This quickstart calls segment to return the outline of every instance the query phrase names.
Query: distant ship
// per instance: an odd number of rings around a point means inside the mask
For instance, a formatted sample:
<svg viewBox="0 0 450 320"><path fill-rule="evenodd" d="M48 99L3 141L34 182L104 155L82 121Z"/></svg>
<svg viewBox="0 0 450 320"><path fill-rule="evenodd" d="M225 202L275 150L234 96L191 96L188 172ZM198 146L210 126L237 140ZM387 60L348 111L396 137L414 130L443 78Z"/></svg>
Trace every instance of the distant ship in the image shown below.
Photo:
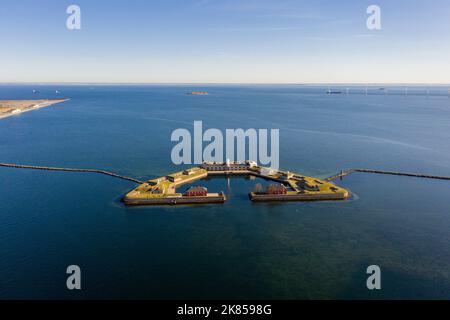
<svg viewBox="0 0 450 320"><path fill-rule="evenodd" d="M60 94L60 91L56 90L55 92L56 94Z"/></svg>
<svg viewBox="0 0 450 320"><path fill-rule="evenodd" d="M328 94L342 94L342 91L338 91L330 90L330 89L325 92Z"/></svg>
<svg viewBox="0 0 450 320"><path fill-rule="evenodd" d="M208 95L209 93L205 91L194 91L186 93L188 95Z"/></svg>
<svg viewBox="0 0 450 320"><path fill-rule="evenodd" d="M40 93L38 90L33 90L33 93L37 94Z"/></svg>

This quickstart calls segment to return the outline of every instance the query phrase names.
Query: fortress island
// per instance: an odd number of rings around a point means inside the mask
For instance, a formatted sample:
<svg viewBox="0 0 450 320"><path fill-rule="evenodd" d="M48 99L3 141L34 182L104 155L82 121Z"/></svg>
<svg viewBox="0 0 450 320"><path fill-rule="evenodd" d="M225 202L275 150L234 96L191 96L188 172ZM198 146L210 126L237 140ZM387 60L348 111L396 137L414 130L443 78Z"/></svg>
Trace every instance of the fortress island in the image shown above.
<svg viewBox="0 0 450 320"><path fill-rule="evenodd" d="M264 190L256 190L249 194L250 199L255 202L272 201L310 201L343 200L349 197L348 191L329 182L287 171L276 170L259 166L253 161L235 162L228 162L222 163L215 163L206 162L199 166L158 178L147 181L125 195L123 202L127 205L149 205L211 203L223 203L227 200L224 192L210 193L206 188L199 186L192 187L182 194L175 191L180 186L213 176L227 176L236 175L257 177L274 182Z"/></svg>

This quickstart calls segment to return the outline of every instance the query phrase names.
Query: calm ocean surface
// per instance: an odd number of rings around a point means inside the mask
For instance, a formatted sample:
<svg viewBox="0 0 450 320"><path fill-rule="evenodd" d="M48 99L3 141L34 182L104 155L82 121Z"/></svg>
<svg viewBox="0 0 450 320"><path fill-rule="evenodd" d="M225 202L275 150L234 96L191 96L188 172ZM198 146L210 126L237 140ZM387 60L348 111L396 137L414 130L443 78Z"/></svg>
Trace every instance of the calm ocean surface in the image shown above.
<svg viewBox="0 0 450 320"><path fill-rule="evenodd" d="M126 208L120 202L121 195L135 187L133 183L95 174L46 172L0 168L0 298L305 298L310 299L357 298L450 298L450 182L400 177L354 174L337 183L353 191L353 199L344 202L253 204L246 195L258 181L239 178L210 180L205 183L212 190L224 190L231 198L225 205ZM450 176L450 102L446 87L433 87L428 97L425 88L410 88L407 96L403 88L391 88L388 95L377 88L370 88L367 97L363 88L351 87L349 95L325 95L326 86L99 86L52 86L0 85L0 99L55 98L55 89L72 99L68 102L0 120L0 162L80 168L98 168L142 179L149 179L180 169L171 163L171 132L178 127L192 130L194 120L202 120L205 128L280 128L280 168L325 178L347 167L419 172ZM82 292L71 292L66 289L66 266L78 264L82 270ZM374 263L382 268L382 291L373 292L366 290L366 267ZM184 93L195 90L208 90L210 96L189 96ZM41 90L39 95L33 94L32 89Z"/></svg>

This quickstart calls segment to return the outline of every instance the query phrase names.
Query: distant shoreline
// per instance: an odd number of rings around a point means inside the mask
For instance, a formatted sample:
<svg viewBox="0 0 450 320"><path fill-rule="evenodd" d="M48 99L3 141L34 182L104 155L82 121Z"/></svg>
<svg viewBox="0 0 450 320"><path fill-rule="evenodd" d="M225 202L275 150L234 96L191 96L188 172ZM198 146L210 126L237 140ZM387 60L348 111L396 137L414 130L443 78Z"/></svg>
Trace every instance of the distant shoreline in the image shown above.
<svg viewBox="0 0 450 320"><path fill-rule="evenodd" d="M275 83L267 82L184 82L118 82L0 82L0 86L5 85L28 85L41 86L56 85L60 86L69 85L67 86L74 85L93 86L102 85L106 86L123 85L130 85L143 86L147 85L152 86L152 85L183 86L195 86L236 85L241 85L268 86L266 85L281 86L289 85L298 86L370 86L409 86L413 87L418 86L427 86L431 87L450 86L450 83L391 83L375 82L371 83L363 82L284 82Z"/></svg>
<svg viewBox="0 0 450 320"><path fill-rule="evenodd" d="M24 113L53 105L67 101L68 99L39 99L37 100L0 100L0 119L4 119L9 117L14 116L20 115Z"/></svg>

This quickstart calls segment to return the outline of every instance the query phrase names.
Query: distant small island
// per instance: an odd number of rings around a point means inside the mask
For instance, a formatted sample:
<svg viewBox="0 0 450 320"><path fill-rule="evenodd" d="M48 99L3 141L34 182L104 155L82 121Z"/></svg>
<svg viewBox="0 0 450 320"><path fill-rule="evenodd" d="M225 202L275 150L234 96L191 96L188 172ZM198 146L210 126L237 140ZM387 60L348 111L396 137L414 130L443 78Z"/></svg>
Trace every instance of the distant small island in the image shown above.
<svg viewBox="0 0 450 320"><path fill-rule="evenodd" d="M209 95L209 93L205 91L193 91L185 94L189 95Z"/></svg>
<svg viewBox="0 0 450 320"><path fill-rule="evenodd" d="M0 100L0 119L30 111L45 107L66 101L67 99L42 99L40 100Z"/></svg>

